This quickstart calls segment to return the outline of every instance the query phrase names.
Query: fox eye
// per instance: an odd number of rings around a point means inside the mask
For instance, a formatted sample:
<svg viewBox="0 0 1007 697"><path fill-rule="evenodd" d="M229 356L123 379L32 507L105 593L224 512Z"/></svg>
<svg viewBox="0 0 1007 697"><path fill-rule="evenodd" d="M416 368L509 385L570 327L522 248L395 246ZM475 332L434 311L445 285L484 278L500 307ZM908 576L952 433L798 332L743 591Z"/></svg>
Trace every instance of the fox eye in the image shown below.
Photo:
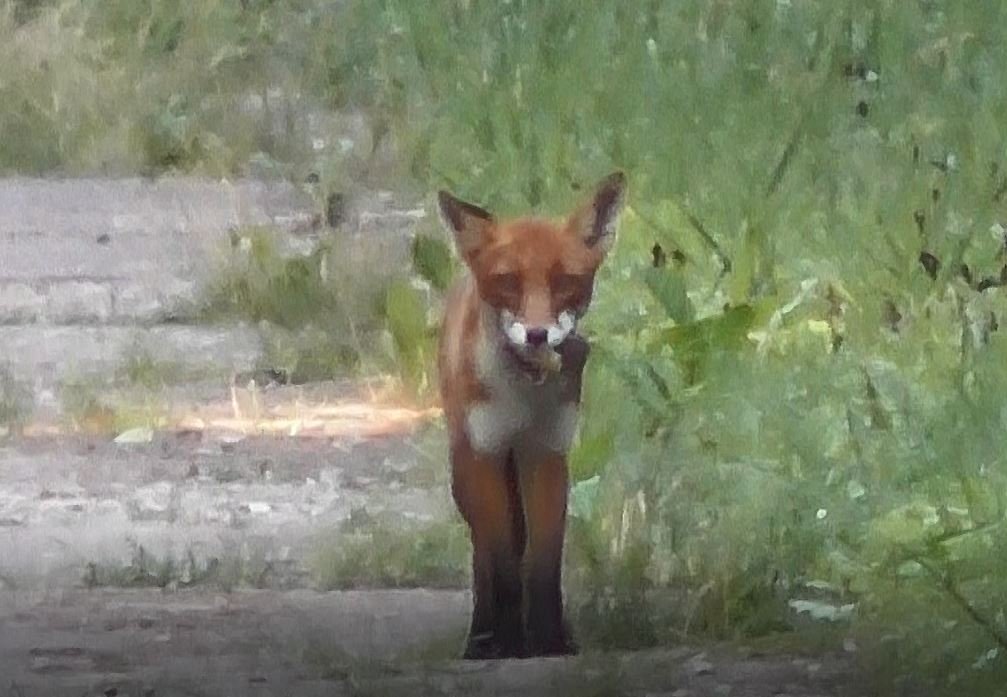
<svg viewBox="0 0 1007 697"><path fill-rule="evenodd" d="M553 281L553 286L554 292L565 294L573 294L579 292L583 285L583 279L580 275L563 273L556 276Z"/></svg>
<svg viewBox="0 0 1007 697"><path fill-rule="evenodd" d="M505 295L519 295L521 290L521 283L518 274L514 273L499 273L491 275L491 283L496 292Z"/></svg>

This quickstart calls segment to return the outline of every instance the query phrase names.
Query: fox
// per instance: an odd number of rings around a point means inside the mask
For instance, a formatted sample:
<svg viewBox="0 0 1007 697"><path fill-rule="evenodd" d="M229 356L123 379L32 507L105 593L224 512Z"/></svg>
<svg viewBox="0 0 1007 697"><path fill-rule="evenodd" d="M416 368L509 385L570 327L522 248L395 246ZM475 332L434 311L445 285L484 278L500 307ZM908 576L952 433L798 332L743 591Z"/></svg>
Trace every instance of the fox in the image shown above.
<svg viewBox="0 0 1007 697"><path fill-rule="evenodd" d="M463 262L463 273L446 294L437 355L439 393L448 433L451 495L469 531L472 548L472 613L462 658L477 660L572 655L579 652L563 614L562 567L569 480L567 459L577 428L583 372L591 347L576 328L592 302L596 273L612 247L626 195L626 175L619 170L600 181L589 198L560 220L531 215L505 220L442 189L437 194L440 215Z"/></svg>

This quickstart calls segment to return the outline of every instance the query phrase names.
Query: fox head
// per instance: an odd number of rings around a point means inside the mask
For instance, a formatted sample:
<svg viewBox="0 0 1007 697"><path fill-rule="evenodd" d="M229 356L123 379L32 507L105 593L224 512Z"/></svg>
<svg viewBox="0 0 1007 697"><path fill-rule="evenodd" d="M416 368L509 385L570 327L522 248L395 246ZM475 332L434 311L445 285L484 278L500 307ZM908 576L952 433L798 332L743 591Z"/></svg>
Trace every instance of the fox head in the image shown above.
<svg viewBox="0 0 1007 697"><path fill-rule="evenodd" d="M617 171L603 180L596 188L593 196L564 219L557 221L526 217L510 220L500 220L482 208L462 201L442 190L438 197L442 217L453 234L459 252L474 277L480 297L496 313L501 329L514 349L523 352L558 346L573 332L577 321L587 310L592 297L595 274L614 242L618 220L625 198L625 176Z"/></svg>

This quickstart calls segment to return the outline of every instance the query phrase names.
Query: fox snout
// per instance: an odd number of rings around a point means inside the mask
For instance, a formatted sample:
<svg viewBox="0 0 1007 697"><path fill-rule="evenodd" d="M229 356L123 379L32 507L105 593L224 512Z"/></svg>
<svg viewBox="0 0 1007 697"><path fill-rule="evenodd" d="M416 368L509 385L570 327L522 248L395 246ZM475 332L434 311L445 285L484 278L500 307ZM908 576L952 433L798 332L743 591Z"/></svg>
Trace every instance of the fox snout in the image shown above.
<svg viewBox="0 0 1007 697"><path fill-rule="evenodd" d="M563 343L573 331L576 325L576 319L573 313L568 311L561 312L553 321L545 323L530 323L510 312L505 309L501 314L501 323L503 332L512 345L520 349L535 349L547 345L554 348Z"/></svg>

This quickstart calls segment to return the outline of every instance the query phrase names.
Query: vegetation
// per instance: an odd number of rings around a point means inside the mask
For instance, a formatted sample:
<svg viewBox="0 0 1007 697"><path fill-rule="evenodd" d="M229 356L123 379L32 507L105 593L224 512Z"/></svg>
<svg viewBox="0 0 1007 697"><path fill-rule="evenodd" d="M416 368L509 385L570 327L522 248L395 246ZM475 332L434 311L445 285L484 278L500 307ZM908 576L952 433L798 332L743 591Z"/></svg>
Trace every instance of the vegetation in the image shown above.
<svg viewBox="0 0 1007 697"><path fill-rule="evenodd" d="M156 359L138 342L128 349L111 376L87 375L70 376L59 385L58 394L64 419L75 431L97 434L116 434L133 429L150 429L165 425L170 411L169 387L187 382L223 378L219 369L186 366L178 363Z"/></svg>
<svg viewBox="0 0 1007 697"><path fill-rule="evenodd" d="M398 373L414 390L429 391L436 332L436 317L429 302L431 295L411 277L409 269L385 266L382 246L366 239L341 239L329 234L309 256L286 255L279 247L276 234L270 228L236 231L229 256L206 297L202 313L204 319L241 318L258 323L266 339L268 369L280 372L288 381L299 383L330 378L352 371ZM418 237L414 256L420 269L429 267L433 279L443 279L453 267L448 249L442 240Z"/></svg>
<svg viewBox="0 0 1007 697"><path fill-rule="evenodd" d="M113 587L122 588L155 588L175 590L182 588L217 588L228 591L238 587L266 588L281 587L290 581L285 575L286 571L282 566L264 558L261 554L245 552L220 558L199 559L190 548L180 559L172 556L159 557L151 554L141 545L131 542L131 558L128 564L91 562L85 565L82 576L82 584L87 588Z"/></svg>
<svg viewBox="0 0 1007 697"><path fill-rule="evenodd" d="M129 385L111 390L104 382L95 378L75 378L60 384L59 395L64 420L76 432L110 435L137 428L153 428L163 424L167 417L166 401L160 391L137 385Z"/></svg>
<svg viewBox="0 0 1007 697"><path fill-rule="evenodd" d="M364 512L350 518L345 530L320 547L312 565L316 584L323 589L383 588L409 588L422 587L463 589L469 585L469 547L467 531L459 519L419 524L397 518L375 520Z"/></svg>
<svg viewBox="0 0 1007 697"><path fill-rule="evenodd" d="M907 693L984 694L1007 679L1007 556L1005 546L1007 340L1004 336L1007 156L1001 118L1007 110L1007 8L998 3L745 0L739 3L598 1L588 13L575 0L419 3L403 0L205 2L190 7L161 0L6 4L0 20L5 77L0 83L0 170L247 172L255 161L292 175L317 166L328 182L359 166L383 137L394 141L402 158L399 186L428 191L442 185L501 213L566 209L593 180L617 166L631 174L631 203L585 330L599 339L589 367L583 428L576 450L570 574L581 628L598 644L624 644L630 639L605 629L633 622L633 642L657 643L687 636L749 637L796 630L809 614L857 644L877 675ZM403 280L377 295L396 304L379 313L396 349L389 355L422 385L429 370L429 324L418 320L455 268L432 242L416 254L430 294ZM306 113L348 106L369 115L372 138L362 151L313 150ZM297 286L286 298L311 298Z"/></svg>
<svg viewBox="0 0 1007 697"><path fill-rule="evenodd" d="M29 415L33 406L31 393L24 384L15 378L7 366L0 364L0 439L22 426Z"/></svg>

